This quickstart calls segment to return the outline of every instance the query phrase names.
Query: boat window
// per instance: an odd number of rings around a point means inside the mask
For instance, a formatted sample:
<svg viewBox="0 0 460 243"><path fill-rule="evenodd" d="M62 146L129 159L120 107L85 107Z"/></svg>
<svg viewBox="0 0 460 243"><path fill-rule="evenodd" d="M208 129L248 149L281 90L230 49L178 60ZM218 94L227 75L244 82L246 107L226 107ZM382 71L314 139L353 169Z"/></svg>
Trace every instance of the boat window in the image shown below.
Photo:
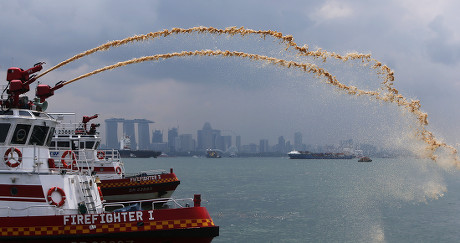
<svg viewBox="0 0 460 243"><path fill-rule="evenodd" d="M95 143L94 141L86 141L86 143L85 148L88 149L93 149L93 147Z"/></svg>
<svg viewBox="0 0 460 243"><path fill-rule="evenodd" d="M46 144L48 146L50 146L50 145L52 141L53 135L54 137L55 128L53 127L52 126L49 132ZM51 146L53 147L55 147L55 145Z"/></svg>
<svg viewBox="0 0 460 243"><path fill-rule="evenodd" d="M0 123L0 143L4 143L8 134L8 132L10 128L11 124L7 123Z"/></svg>
<svg viewBox="0 0 460 243"><path fill-rule="evenodd" d="M41 116L47 117L43 114L45 113L35 112L31 112L37 117L43 117Z"/></svg>
<svg viewBox="0 0 460 243"><path fill-rule="evenodd" d="M28 111L20 110L19 111L19 115L22 116L32 117L32 116Z"/></svg>
<svg viewBox="0 0 460 243"><path fill-rule="evenodd" d="M13 110L9 110L7 111L0 111L0 115L13 115Z"/></svg>
<svg viewBox="0 0 460 243"><path fill-rule="evenodd" d="M94 149L98 149L100 144L99 140L98 142L97 140L95 147L94 145Z"/></svg>
<svg viewBox="0 0 460 243"><path fill-rule="evenodd" d="M37 145L42 146L44 145L47 133L48 133L49 127L45 126L34 126L33 130L32 131L31 137L29 141L29 145Z"/></svg>
<svg viewBox="0 0 460 243"><path fill-rule="evenodd" d="M25 144L28 136L29 130L30 132L31 125L21 124L17 124L15 129L11 143L14 144Z"/></svg>
<svg viewBox="0 0 460 243"><path fill-rule="evenodd" d="M57 141L57 147L60 148L69 149L70 147L70 142L68 141Z"/></svg>
<svg viewBox="0 0 460 243"><path fill-rule="evenodd" d="M56 142L55 141L51 141L51 144L50 142L49 147L54 149L56 145Z"/></svg>

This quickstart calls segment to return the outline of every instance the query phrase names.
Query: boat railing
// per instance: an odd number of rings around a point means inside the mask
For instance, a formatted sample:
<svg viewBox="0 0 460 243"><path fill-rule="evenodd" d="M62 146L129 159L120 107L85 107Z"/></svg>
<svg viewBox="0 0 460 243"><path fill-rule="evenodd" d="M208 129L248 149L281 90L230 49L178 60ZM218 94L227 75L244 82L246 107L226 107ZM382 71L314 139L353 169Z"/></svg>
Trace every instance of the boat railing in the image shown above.
<svg viewBox="0 0 460 243"><path fill-rule="evenodd" d="M105 203L103 204L104 212L107 211L107 208L118 208L123 210L124 208L131 207L137 205L141 208L143 208L143 205L149 205L152 209L156 208L155 205L162 205L170 203L175 208L179 208L190 207L192 202L195 208L201 206L201 196L196 194L194 198L183 198L179 199L171 198L165 198L151 199L143 200L127 201L119 202ZM170 208L172 207L167 207Z"/></svg>
<svg viewBox="0 0 460 243"><path fill-rule="evenodd" d="M154 170L149 170L141 171L134 173L126 173L125 176L128 177L145 176L156 175L161 174L165 174L169 173L165 170L161 169L152 169ZM170 173L172 173L172 169L171 168Z"/></svg>
<svg viewBox="0 0 460 243"><path fill-rule="evenodd" d="M115 149L99 149L96 151L100 152L104 152L100 154L104 156L103 157L97 159L101 160L104 160L112 162L121 162L121 157L119 151Z"/></svg>
<svg viewBox="0 0 460 243"><path fill-rule="evenodd" d="M59 159L55 161L56 170L57 169L61 171L61 172L65 171L67 173L87 174L91 174L93 166L91 162L92 160L87 158L87 155L86 155L89 150L83 149L81 150L77 150L71 151L69 157ZM65 166L63 162L63 159L67 166ZM55 150L50 150L50 152L54 151ZM73 157L73 154L75 154L75 157Z"/></svg>
<svg viewBox="0 0 460 243"><path fill-rule="evenodd" d="M13 214L13 212L21 211L26 213L20 215L28 216L49 215L53 214L56 215L63 215L65 211L72 211L72 213L76 210L72 209L65 209L59 208L58 209L56 205L33 205L28 207L20 208L13 208L8 206L0 207L0 210L6 210L7 212L6 216L9 217L17 216L17 214ZM44 210L47 210L45 215ZM32 213L35 212L37 213Z"/></svg>

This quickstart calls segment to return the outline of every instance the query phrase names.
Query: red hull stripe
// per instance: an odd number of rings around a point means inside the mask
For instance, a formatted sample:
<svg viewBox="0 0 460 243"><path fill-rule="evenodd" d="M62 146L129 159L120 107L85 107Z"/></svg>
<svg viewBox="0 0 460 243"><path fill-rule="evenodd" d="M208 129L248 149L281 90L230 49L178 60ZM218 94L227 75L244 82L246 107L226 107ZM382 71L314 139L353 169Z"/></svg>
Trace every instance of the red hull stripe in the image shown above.
<svg viewBox="0 0 460 243"><path fill-rule="evenodd" d="M4 184L0 184L0 197L8 197L29 198L45 198L43 191L43 189L41 185L18 185Z"/></svg>
<svg viewBox="0 0 460 243"><path fill-rule="evenodd" d="M156 231L176 229L183 229L200 227L214 227L215 225L211 219L183 219L179 220L152 221L146 222L141 227L137 222L102 224L97 224L95 229L91 229L86 225L47 226L25 227L0 227L0 236L4 237L19 236L48 236L71 235L79 234L84 235L107 233L135 232Z"/></svg>
<svg viewBox="0 0 460 243"><path fill-rule="evenodd" d="M129 187L143 185L149 185L167 183L179 181L177 177L173 177L175 178L168 178L156 180L137 180L139 181L132 180L132 181L124 179L114 180L102 180L100 186L101 188L120 187Z"/></svg>
<svg viewBox="0 0 460 243"><path fill-rule="evenodd" d="M0 201L9 201L32 202L46 202L46 200L45 198L39 199L41 198L25 198L9 197L0 197Z"/></svg>

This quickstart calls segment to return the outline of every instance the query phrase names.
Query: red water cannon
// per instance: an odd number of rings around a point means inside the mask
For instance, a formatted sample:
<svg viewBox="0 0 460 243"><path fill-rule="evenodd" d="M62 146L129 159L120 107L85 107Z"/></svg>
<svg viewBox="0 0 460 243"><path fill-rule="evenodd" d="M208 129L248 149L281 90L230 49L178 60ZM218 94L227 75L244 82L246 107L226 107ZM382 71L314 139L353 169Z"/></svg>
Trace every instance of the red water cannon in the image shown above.
<svg viewBox="0 0 460 243"><path fill-rule="evenodd" d="M94 114L96 115L90 117L88 116L83 116L82 123L86 124L87 123L92 120L96 118L98 118L98 114Z"/></svg>
<svg viewBox="0 0 460 243"><path fill-rule="evenodd" d="M42 103L48 98L54 95L54 91L64 86L65 81L60 81L53 87L51 87L48 85L41 84L37 86L36 92L36 96L39 98Z"/></svg>
<svg viewBox="0 0 460 243"><path fill-rule="evenodd" d="M27 70L23 70L22 68L12 67L8 69L7 74L7 81L20 80L24 82L31 80L29 79L34 77L29 75L39 71L42 70L42 65L46 63L42 62L39 62L34 65L35 66Z"/></svg>
<svg viewBox="0 0 460 243"><path fill-rule="evenodd" d="M41 70L44 62L37 63L31 68L27 70L24 70L20 68L14 67L9 68L7 72L7 81L9 82L9 86L7 92L11 98L10 102L13 107L19 107L19 96L29 91L30 89L29 85L36 80L36 76L31 74L35 73Z"/></svg>

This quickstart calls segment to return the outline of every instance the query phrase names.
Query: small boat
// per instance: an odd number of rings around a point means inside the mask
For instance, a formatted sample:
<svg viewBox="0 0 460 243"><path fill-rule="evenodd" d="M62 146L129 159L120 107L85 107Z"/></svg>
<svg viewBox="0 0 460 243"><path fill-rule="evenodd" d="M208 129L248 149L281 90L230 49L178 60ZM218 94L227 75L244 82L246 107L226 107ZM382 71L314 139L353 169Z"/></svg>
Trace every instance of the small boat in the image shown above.
<svg viewBox="0 0 460 243"><path fill-rule="evenodd" d="M49 147L58 121L44 111L46 107L45 99L51 96L62 84L58 83L54 88L40 83L36 90L37 99L31 102L23 94L29 90L28 85L36 79L28 75L42 70L42 63L38 63L32 69L9 68L7 74L8 87L3 90L9 97L0 101L0 154L4 155L0 164L0 242L94 242L211 242L219 233L219 227L215 225L206 208L201 206L201 196L197 193L193 199L185 199L193 201L193 205L169 198L141 200L111 204L104 202L102 193L89 165L81 164L77 161L69 163L66 168L58 168L50 155ZM153 206L158 203L170 206L157 208ZM107 207L112 207L114 211L106 211Z"/></svg>
<svg viewBox="0 0 460 243"><path fill-rule="evenodd" d="M141 200L156 198L169 198L180 183L172 168L168 171L162 170L155 170L141 171L131 174L126 173L120 154L117 150L103 150L98 148L101 143L101 138L97 130L98 124L91 124L89 130L87 130L88 122L98 117L98 114L90 117L84 116L81 123L75 122L59 123L56 128L50 144L50 155L56 162L57 168L69 168L72 164L89 165L89 168L76 168L79 169L89 169L100 181L100 187L106 201L109 202ZM59 117L60 120L64 119L64 116L75 115L75 113L50 113L51 115Z"/></svg>
<svg viewBox="0 0 460 243"><path fill-rule="evenodd" d="M209 158L221 158L223 153L221 150L215 149L207 149L206 152L206 157Z"/></svg>
<svg viewBox="0 0 460 243"><path fill-rule="evenodd" d="M360 162L373 162L371 161L373 160L368 157L362 157L357 161Z"/></svg>

